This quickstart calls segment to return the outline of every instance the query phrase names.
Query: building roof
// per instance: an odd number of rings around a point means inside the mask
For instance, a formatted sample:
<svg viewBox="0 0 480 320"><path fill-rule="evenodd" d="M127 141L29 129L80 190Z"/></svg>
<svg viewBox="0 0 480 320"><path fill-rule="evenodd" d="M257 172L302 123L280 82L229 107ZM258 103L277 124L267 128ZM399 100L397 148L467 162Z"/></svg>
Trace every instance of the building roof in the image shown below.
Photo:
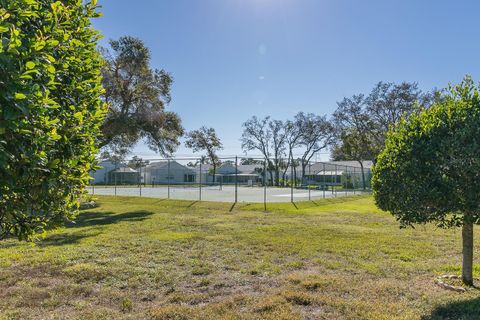
<svg viewBox="0 0 480 320"><path fill-rule="evenodd" d="M306 172L307 175L309 171L313 174L324 171L336 171L334 170L341 171L339 170L345 171L349 171L360 170L361 167L359 161L331 161L329 162L319 162L307 165ZM362 161L364 170L371 169L373 165L373 161Z"/></svg>
<svg viewBox="0 0 480 320"><path fill-rule="evenodd" d="M109 172L120 173L138 173L138 171L133 169L129 167L120 167L122 168L118 168L111 171Z"/></svg>
<svg viewBox="0 0 480 320"><path fill-rule="evenodd" d="M173 170L177 170L180 168L186 171L193 172L194 169L181 164L174 160L166 161L168 160L161 160L163 161L152 162L146 166L149 168L162 169L167 170L168 168L169 162L170 164L170 168Z"/></svg>

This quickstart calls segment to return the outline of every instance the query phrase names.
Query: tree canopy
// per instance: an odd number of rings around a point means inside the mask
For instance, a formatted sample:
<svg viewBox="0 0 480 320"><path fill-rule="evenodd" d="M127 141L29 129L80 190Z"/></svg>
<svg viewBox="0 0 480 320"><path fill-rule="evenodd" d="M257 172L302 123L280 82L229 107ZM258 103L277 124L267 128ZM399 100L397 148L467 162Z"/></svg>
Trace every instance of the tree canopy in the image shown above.
<svg viewBox="0 0 480 320"><path fill-rule="evenodd" d="M103 90L100 81L101 57L97 50L98 33L91 26L90 18L97 17L95 1L89 2L69 0L62 1L0 0L0 165L0 238L13 235L21 239L30 239L34 234L44 231L46 227L74 218L78 207L78 199L89 180L89 171L93 168L97 151L99 128L106 110L100 99Z"/></svg>
<svg viewBox="0 0 480 320"><path fill-rule="evenodd" d="M144 139L148 145L150 149L165 156L173 153L180 143L179 139L184 131L179 117L176 113L166 110L166 107L171 100L170 90L173 82L172 76L164 70L151 69L150 64L150 51L140 39L128 36L124 36L116 40L109 41L111 49L102 49L105 61L102 71L102 83L105 89L104 100L110 106L105 121L101 127L103 135L101 139L101 146L112 154L125 154L140 140Z"/></svg>
<svg viewBox="0 0 480 320"><path fill-rule="evenodd" d="M217 152L223 149L223 146L218 136L213 128L208 128L203 125L200 129L189 132L186 136L187 140L185 142L185 147L192 149L193 152L198 152L205 151L207 155L206 155L209 161L213 167L213 183L215 183L215 179L216 169L220 162Z"/></svg>
<svg viewBox="0 0 480 320"><path fill-rule="evenodd" d="M332 149L332 153L336 160L357 160L360 164L364 160L374 160L377 154L384 148L386 135L390 127L398 123L402 117L427 108L431 105L437 96L435 92L431 93L425 93L420 90L417 83L402 82L398 84L379 81L368 95L358 94L348 97L337 103L337 108L333 114L333 120L336 130L336 138Z"/></svg>
<svg viewBox="0 0 480 320"><path fill-rule="evenodd" d="M310 113L305 114L301 112L296 115L296 119L295 123L299 126L298 131L300 133L299 146L304 148L301 160L302 177L305 176L306 167L315 154L327 148L332 143L334 130L330 122L326 116L321 116Z"/></svg>
<svg viewBox="0 0 480 320"><path fill-rule="evenodd" d="M449 87L441 99L430 108L418 114L413 114L408 118L404 117L396 128L387 135L386 147L380 154L374 167L373 184L374 195L376 203L381 209L389 211L397 218L402 226L411 226L415 224L432 222L441 227L463 226L464 260L463 279L468 285L472 283L472 225L480 223L480 148L480 102L479 87L475 85L469 76L461 84Z"/></svg>

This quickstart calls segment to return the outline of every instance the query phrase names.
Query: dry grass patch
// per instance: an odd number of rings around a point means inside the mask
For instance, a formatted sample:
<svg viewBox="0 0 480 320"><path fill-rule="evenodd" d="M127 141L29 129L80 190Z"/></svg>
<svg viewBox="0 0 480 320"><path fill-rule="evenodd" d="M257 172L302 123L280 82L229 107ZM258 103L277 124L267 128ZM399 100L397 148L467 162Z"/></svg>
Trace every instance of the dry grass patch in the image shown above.
<svg viewBox="0 0 480 320"><path fill-rule="evenodd" d="M434 284L435 276L447 273L459 273L461 264L460 234L458 230L439 230L429 226L402 230L391 216L376 209L370 197L357 197L291 204L274 204L266 214L262 206L239 204L230 212L231 204L122 197L99 197L99 207L82 211L75 223L50 232L34 246L11 239L0 242L0 319L284 319L479 319L480 306L478 290L461 294L445 291ZM480 247L477 242L475 254L478 258ZM478 264L473 272L480 275Z"/></svg>

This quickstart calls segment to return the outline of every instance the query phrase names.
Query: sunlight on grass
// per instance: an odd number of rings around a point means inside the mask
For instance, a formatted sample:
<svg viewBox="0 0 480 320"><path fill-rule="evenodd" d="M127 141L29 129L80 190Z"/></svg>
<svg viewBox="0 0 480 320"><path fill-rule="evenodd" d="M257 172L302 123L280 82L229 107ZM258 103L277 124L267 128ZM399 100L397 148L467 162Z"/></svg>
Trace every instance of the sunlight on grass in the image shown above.
<svg viewBox="0 0 480 320"><path fill-rule="evenodd" d="M375 208L369 195L312 202L269 204L266 213L259 204L239 204L230 212L231 204L135 198L99 197L100 207L82 211L77 220L63 228L49 231L44 239L39 239L34 246L11 239L0 242L0 319L36 319L39 314L47 318L59 313L72 318L237 319L240 312L244 319L302 319L306 318L325 319L340 318L363 319L440 319L460 302L469 310L480 310L475 291L460 295L437 288L432 282L437 274L459 273L461 262L459 230L439 230L429 226L413 229L399 229L397 222L388 214ZM478 266L474 273L480 274Z"/></svg>

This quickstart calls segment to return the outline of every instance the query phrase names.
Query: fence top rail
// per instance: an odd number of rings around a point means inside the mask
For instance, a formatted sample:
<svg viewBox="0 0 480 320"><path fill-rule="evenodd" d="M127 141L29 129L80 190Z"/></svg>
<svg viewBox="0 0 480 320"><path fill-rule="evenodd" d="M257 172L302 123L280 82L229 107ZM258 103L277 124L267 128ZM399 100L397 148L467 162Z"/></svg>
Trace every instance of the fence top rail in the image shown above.
<svg viewBox="0 0 480 320"><path fill-rule="evenodd" d="M329 171L336 167L340 170L340 168L352 169L361 169L362 167L358 161L307 161L305 164L306 171L310 170L323 171L323 166L328 166ZM243 160L257 161L259 163L250 163L245 165L255 165L262 166L265 161L273 162L275 158L256 157L246 156L218 156L219 160L235 162L236 159L239 163ZM190 157L176 157L140 159L142 161L149 161L141 166L143 167L154 162L185 161L200 161L195 165L209 165L208 163L202 162L201 163L202 157ZM369 160L362 161L364 171L372 170L373 162ZM138 160L139 158L135 158L126 158L117 162L120 164L126 164L132 161ZM301 160L295 158L295 169L302 169L302 165ZM291 164L286 165L288 166L283 165L280 170L291 169ZM97 159L98 163L109 161L113 162L111 159ZM287 158L279 158L283 163L287 163L290 160ZM222 165L221 163L218 167Z"/></svg>

